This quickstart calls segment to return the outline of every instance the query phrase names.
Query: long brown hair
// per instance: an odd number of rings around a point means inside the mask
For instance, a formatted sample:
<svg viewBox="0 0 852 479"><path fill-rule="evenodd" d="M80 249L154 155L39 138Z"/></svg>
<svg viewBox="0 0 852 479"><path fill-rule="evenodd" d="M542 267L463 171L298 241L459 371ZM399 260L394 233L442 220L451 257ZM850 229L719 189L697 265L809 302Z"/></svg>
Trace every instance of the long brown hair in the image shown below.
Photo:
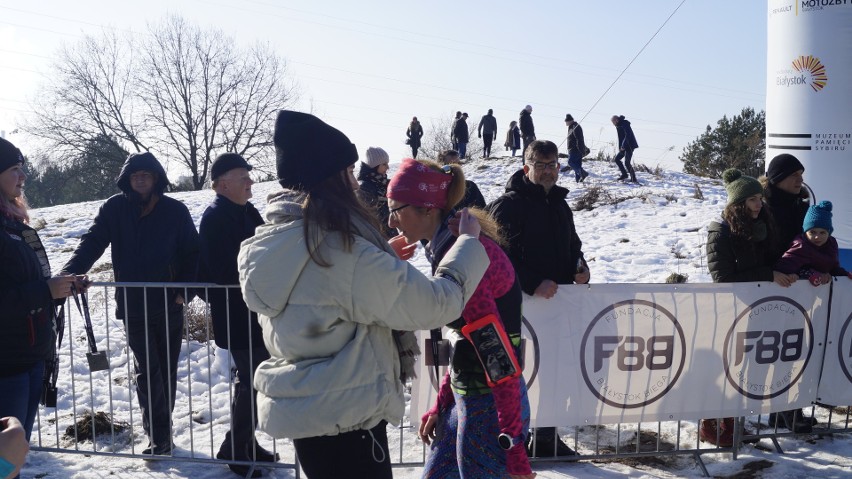
<svg viewBox="0 0 852 479"><path fill-rule="evenodd" d="M723 219L728 223L732 235L746 240L750 242L754 240L754 228L755 220L746 206L744 201L727 205L722 214ZM776 237L776 228L774 218L768 208L764 204L759 214L757 220L763 220L766 225L767 231L767 237L771 243Z"/></svg>
<svg viewBox="0 0 852 479"><path fill-rule="evenodd" d="M25 224L28 224L30 219L28 212L28 204L24 195L12 199L10 200L0 193L0 214L12 218Z"/></svg>
<svg viewBox="0 0 852 479"><path fill-rule="evenodd" d="M319 265L325 267L329 267L333 265L324 259L318 249L321 231L325 231L329 233L339 233L343 239L344 251L350 252L355 239L356 231L351 217L356 216L378 230L379 226L378 221L354 194L349 178L349 172L345 169L338 174L325 179L308 192L302 205L304 221L304 237L311 259Z"/></svg>

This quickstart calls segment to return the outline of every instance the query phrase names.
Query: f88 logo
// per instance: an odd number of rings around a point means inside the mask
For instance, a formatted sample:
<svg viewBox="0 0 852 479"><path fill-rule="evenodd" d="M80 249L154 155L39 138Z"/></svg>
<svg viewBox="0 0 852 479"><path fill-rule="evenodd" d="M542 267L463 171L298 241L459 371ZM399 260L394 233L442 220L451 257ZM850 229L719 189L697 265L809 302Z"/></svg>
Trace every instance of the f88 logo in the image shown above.
<svg viewBox="0 0 852 479"><path fill-rule="evenodd" d="M652 336L646 340L640 336L603 336L595 337L594 367L595 374L603 369L604 361L612 356L617 355L616 365L620 371L637 371L646 368L650 370L669 369L673 363L674 335L668 336Z"/></svg>
<svg viewBox="0 0 852 479"><path fill-rule="evenodd" d="M767 331L742 331L737 333L735 366L739 366L748 352L755 351L755 361L759 364L770 364L779 361L786 362L795 361L801 358L803 348L804 328L798 328L781 332L773 330Z"/></svg>
<svg viewBox="0 0 852 479"><path fill-rule="evenodd" d="M801 305L787 297L774 296L764 298L750 305L737 317L726 335L723 359L727 380L735 389L748 398L762 400L775 397L787 391L796 384L806 368L812 351L813 329L809 315Z"/></svg>
<svg viewBox="0 0 852 479"><path fill-rule="evenodd" d="M644 407L663 397L677 382L685 363L685 341L682 329L675 317L665 308L646 300L629 300L612 304L596 315L587 328L581 344L581 369L585 383L591 392L606 404L623 409Z"/></svg>

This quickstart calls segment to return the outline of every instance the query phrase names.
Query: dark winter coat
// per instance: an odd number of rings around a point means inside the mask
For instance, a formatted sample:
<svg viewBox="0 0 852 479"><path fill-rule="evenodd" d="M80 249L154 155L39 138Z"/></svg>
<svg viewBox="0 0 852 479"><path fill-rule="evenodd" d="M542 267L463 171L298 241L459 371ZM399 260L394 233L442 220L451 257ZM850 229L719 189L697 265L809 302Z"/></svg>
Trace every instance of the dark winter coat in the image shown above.
<svg viewBox="0 0 852 479"><path fill-rule="evenodd" d="M472 180L466 180L465 194L463 198L455 207L457 209L461 209L467 207L475 207L484 209L486 205L484 198L477 185Z"/></svg>
<svg viewBox="0 0 852 479"><path fill-rule="evenodd" d="M530 112L525 109L521 110L519 120L520 131L523 138L529 139L535 139L535 133L533 121Z"/></svg>
<svg viewBox="0 0 852 479"><path fill-rule="evenodd" d="M798 274L803 277L808 277L812 272L827 273L833 276L845 276L849 273L839 264L839 253L837 241L834 237L830 236L825 244L819 247L806 239L803 232L795 237L790 246L779 261L775 265L775 270L788 274Z"/></svg>
<svg viewBox="0 0 852 479"><path fill-rule="evenodd" d="M163 195L167 185L166 172L152 155L130 155L124 165L116 183L123 193L112 196L102 205L89 230L83 235L75 252L62 269L63 273L86 274L110 244L115 282L190 282L195 280L198 256L198 235L187 207L182 202ZM123 288L116 288L116 317L124 320L126 308L130 320L141 320L145 313L145 303L149 317L165 314L167 303L170 311L179 311L182 307L174 302L180 294L189 301L185 290L170 289L166 298L162 289L148 288L146 303L143 298L143 288L127 288L127 305ZM143 214L143 205L130 185L130 174L142 170L154 172L160 177L150 200L155 202L148 212Z"/></svg>
<svg viewBox="0 0 852 479"><path fill-rule="evenodd" d="M484 132L487 138L490 134L490 136L495 139L497 134L497 123L496 119L493 115L485 114L481 119L478 126L478 134L481 138Z"/></svg>
<svg viewBox="0 0 852 479"><path fill-rule="evenodd" d="M571 209L565 200L568 190L555 184L547 194L541 185L534 185L520 169L508 181L505 193L486 208L504 230L509 245L507 253L518 275L524 293L532 295L543 280L548 279L560 284L570 284L574 282L578 261L583 258L582 244L576 232Z"/></svg>
<svg viewBox="0 0 852 479"><path fill-rule="evenodd" d="M453 133L454 138L457 143L469 143L469 131L467 123L464 118L459 118L454 122Z"/></svg>
<svg viewBox="0 0 852 479"><path fill-rule="evenodd" d="M619 149L635 149L639 147L633 131L630 122L623 117L625 116L620 116L619 121L616 126L618 138L618 145Z"/></svg>
<svg viewBox="0 0 852 479"><path fill-rule="evenodd" d="M570 153L575 153L581 156L585 156L586 145L584 139L583 130L579 123L575 122L569 130L567 140L567 147Z"/></svg>
<svg viewBox="0 0 852 479"><path fill-rule="evenodd" d="M506 140L504 146L511 149L520 149L521 145L520 131L517 125L507 130Z"/></svg>
<svg viewBox="0 0 852 479"><path fill-rule="evenodd" d="M397 235L396 231L388 226L389 210L386 194L388 179L387 174L379 174L375 168L371 168L364 163L361 163L358 176L359 188L355 193L363 203L373 210L381 226L381 230L384 236L389 239Z"/></svg>
<svg viewBox="0 0 852 479"><path fill-rule="evenodd" d="M420 122L412 122L406 132L406 134L409 140L408 143L411 147L419 148L421 145L421 139L423 135L423 130Z"/></svg>
<svg viewBox="0 0 852 479"><path fill-rule="evenodd" d="M715 283L766 281L773 281L773 254L769 238L759 242L755 242L733 235L728 224L725 220L710 222L706 247L708 268Z"/></svg>
<svg viewBox="0 0 852 479"><path fill-rule="evenodd" d="M208 206L202 216L199 228L200 252L199 261L198 280L223 285L239 285L239 275L237 267L237 257L242 241L253 236L256 227L264 223L260 213L250 202L245 205L239 205L218 194L212 204ZM227 349L243 350L263 347L262 332L258 323L256 313L249 312L238 286L227 289L227 298L224 289L212 288L207 291L208 303L210 303L215 342L218 346Z"/></svg>
<svg viewBox="0 0 852 479"><path fill-rule="evenodd" d="M49 358L52 353L55 339L54 328L54 304L47 282L51 274L46 253L36 231L22 222L0 215L0 296L0 323L3 331L0 335L0 377L15 375L30 370L38 362Z"/></svg>
<svg viewBox="0 0 852 479"><path fill-rule="evenodd" d="M784 252L791 244L794 238L802 232L802 225L809 206L808 196L805 190L799 195L794 195L781 190L773 185L769 185L765 178L760 178L764 185L766 204L774 219L777 227L778 247L774 259L779 259Z"/></svg>

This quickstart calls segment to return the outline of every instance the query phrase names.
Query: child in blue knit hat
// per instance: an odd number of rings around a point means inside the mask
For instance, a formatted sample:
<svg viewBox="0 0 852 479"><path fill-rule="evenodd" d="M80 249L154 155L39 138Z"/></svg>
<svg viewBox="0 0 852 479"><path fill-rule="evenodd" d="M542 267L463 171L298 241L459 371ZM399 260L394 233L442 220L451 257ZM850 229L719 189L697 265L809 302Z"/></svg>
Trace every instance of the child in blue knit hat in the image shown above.
<svg viewBox="0 0 852 479"><path fill-rule="evenodd" d="M828 201L823 201L809 207L803 222L803 232L797 235L788 249L777 263L774 269L783 273L794 273L799 274L800 278L806 278L815 286L829 283L832 276L847 276L852 279L852 274L840 266L837 240L831 235L833 231L832 222L832 203Z"/></svg>

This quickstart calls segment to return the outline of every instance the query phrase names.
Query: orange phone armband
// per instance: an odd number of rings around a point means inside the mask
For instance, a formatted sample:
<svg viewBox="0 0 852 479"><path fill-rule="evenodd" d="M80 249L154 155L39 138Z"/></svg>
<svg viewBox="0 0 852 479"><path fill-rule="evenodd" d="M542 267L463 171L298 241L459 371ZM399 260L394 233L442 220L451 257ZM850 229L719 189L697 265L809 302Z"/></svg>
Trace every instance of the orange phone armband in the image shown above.
<svg viewBox="0 0 852 479"><path fill-rule="evenodd" d="M473 346L485 372L486 380L489 386L492 387L520 376L522 372L511 343L499 318L492 313L462 327L461 332Z"/></svg>

